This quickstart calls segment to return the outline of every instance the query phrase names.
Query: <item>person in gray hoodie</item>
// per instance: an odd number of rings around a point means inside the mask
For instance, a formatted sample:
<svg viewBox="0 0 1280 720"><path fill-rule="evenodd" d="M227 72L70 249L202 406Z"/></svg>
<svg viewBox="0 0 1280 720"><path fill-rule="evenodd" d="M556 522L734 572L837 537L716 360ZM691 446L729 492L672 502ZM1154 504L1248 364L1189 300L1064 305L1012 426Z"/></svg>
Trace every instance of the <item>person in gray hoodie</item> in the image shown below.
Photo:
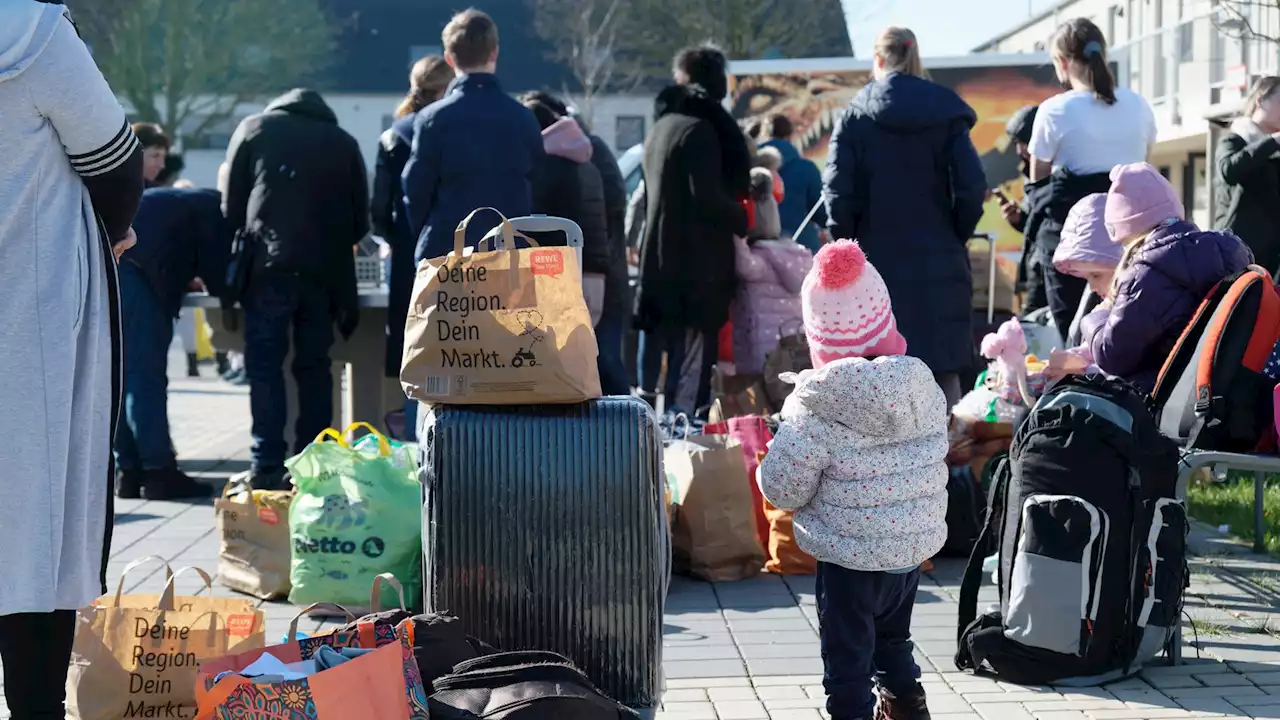
<svg viewBox="0 0 1280 720"><path fill-rule="evenodd" d="M111 493L113 435L119 410L121 368L119 308L115 256L133 242L131 222L143 189L141 149L120 106L62 5L28 0L0 0L0 208L0 328L0 374L8 380L0 390L0 433L9 449L0 483L0 555L6 578L0 585L0 648L7 704L14 720L64 718L65 685L74 636L75 613L104 592L113 513Z"/></svg>

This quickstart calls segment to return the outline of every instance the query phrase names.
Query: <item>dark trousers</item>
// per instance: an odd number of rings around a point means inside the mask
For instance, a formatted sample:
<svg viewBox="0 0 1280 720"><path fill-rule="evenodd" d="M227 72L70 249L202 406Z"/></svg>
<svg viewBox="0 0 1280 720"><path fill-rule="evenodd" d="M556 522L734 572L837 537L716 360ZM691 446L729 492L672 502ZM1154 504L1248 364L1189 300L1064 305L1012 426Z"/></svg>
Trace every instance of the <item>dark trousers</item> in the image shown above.
<svg viewBox="0 0 1280 720"><path fill-rule="evenodd" d="M127 261L119 265L123 343L124 399L114 447L117 466L123 470L158 470L176 465L167 416L167 356L173 337L173 318L167 313L155 291L139 268Z"/></svg>
<svg viewBox="0 0 1280 720"><path fill-rule="evenodd" d="M23 613L0 616L0 659L3 665L5 699L13 720L62 720L65 716L65 687L75 630L75 612L71 610L58 610L50 613Z"/></svg>
<svg viewBox="0 0 1280 720"><path fill-rule="evenodd" d="M960 377L960 373L934 373L935 380L944 392L947 404L948 411L958 403L963 395Z"/></svg>
<svg viewBox="0 0 1280 720"><path fill-rule="evenodd" d="M920 575L918 569L905 574L854 571L832 563L818 562L815 589L820 628L820 645L824 668L823 684L827 695L827 710L832 720L872 718L875 705L873 681L899 697L916 695L920 670L913 657L910 633L911 616Z"/></svg>
<svg viewBox="0 0 1280 720"><path fill-rule="evenodd" d="M718 355L718 333L702 333L681 327L665 327L641 333L639 340L639 369L641 390L649 392L661 391L664 396L664 408L669 410L676 406L682 383L696 382L695 403L693 408L678 408L689 413L710 404L712 372ZM664 385L661 389L657 388L664 352L667 360L667 371ZM690 352L699 352L696 369L686 366L695 359L690 357Z"/></svg>
<svg viewBox="0 0 1280 720"><path fill-rule="evenodd" d="M283 468L287 450L284 437L287 410L284 365L292 341L293 356L292 373L297 386L298 415L295 426L295 453L300 451L332 423L333 410L330 350L335 339L328 292L313 282L295 275L270 275L254 279L245 302L245 371L249 381L252 418L252 465L255 471L275 471Z"/></svg>
<svg viewBox="0 0 1280 720"><path fill-rule="evenodd" d="M1050 311L1061 336L1065 337L1079 306L1082 297L1088 286L1087 280L1062 273L1056 270L1051 263L1042 262L1044 285Z"/></svg>
<svg viewBox="0 0 1280 720"><path fill-rule="evenodd" d="M623 344L627 326L627 316L625 312L612 312L607 309L594 329L599 349L597 362L603 395L607 396L616 395L630 395L631 389L623 356Z"/></svg>

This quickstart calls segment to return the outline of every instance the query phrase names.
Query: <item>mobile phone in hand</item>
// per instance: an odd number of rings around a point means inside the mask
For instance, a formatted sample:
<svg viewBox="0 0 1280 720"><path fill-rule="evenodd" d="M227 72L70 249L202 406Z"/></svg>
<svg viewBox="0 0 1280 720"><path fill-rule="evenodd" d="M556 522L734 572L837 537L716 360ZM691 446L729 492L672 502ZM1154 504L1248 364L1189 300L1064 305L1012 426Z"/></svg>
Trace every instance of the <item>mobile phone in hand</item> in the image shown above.
<svg viewBox="0 0 1280 720"><path fill-rule="evenodd" d="M1000 188L994 188L990 190L992 194L1003 203L1007 204L1011 203L1010 199L1004 193Z"/></svg>

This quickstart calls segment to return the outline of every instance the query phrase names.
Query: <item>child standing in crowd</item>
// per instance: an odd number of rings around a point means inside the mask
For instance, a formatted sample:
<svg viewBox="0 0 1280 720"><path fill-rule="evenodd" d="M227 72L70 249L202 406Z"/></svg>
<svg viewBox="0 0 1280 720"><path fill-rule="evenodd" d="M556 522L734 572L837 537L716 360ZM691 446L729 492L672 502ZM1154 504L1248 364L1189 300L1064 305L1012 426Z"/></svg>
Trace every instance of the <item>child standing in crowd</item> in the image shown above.
<svg viewBox="0 0 1280 720"><path fill-rule="evenodd" d="M767 166L757 166L751 170L751 194L755 207L756 224L748 231L748 238L736 237L736 272L740 281L733 309L733 357L737 374L758 374L762 372L766 355L776 347L783 328L790 325L794 331L801 314L801 287L812 264L812 256L807 248L788 238L783 238L776 192L776 173ZM760 160L778 154L776 150L767 147L760 155Z"/></svg>
<svg viewBox="0 0 1280 720"><path fill-rule="evenodd" d="M797 544L817 559L816 591L828 713L833 720L875 718L903 720L929 717L910 638L910 622L922 563L940 550L946 538L947 408L944 393L923 361L906 355L906 340L898 333L886 284L855 242L844 240L821 247L803 287L803 318L815 370L803 373L782 411L782 425L759 469L761 493L778 508L793 509ZM872 685L879 685L878 706Z"/></svg>
<svg viewBox="0 0 1280 720"><path fill-rule="evenodd" d="M1185 219L1184 209L1174 188L1155 168L1145 162L1114 167L1111 173L1112 184L1105 205L1105 220L1110 238L1124 248L1110 297L1101 307L1110 309L1095 332L1084 322L1084 339L1101 371L1134 383L1144 393L1152 392L1158 372L1199 304L1217 282L1246 268L1253 260L1251 251L1236 237L1228 233L1202 231Z"/></svg>

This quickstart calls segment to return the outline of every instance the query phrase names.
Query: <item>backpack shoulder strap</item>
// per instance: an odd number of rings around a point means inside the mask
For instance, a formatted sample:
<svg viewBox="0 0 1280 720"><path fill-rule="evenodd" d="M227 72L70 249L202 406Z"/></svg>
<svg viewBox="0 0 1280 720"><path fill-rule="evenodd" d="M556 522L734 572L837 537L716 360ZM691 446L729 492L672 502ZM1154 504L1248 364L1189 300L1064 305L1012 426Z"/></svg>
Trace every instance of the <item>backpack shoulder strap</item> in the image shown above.
<svg viewBox="0 0 1280 720"><path fill-rule="evenodd" d="M1006 471L1010 458L1006 455L999 462L992 476L992 482L988 492L987 509L979 539L971 552L960 587L957 635L958 640L977 616L977 601L982 581L982 568L988 546L984 541L990 534L994 518L994 500L1005 494L1010 473Z"/></svg>

